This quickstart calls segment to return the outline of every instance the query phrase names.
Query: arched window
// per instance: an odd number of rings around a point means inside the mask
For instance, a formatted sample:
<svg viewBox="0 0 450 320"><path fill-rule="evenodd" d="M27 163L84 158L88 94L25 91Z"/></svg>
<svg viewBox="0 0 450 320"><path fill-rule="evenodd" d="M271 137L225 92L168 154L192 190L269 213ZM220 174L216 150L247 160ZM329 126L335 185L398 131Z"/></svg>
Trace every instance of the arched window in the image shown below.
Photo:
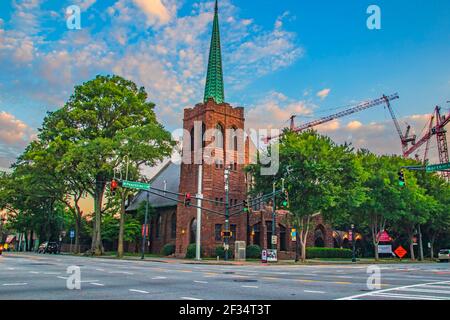
<svg viewBox="0 0 450 320"><path fill-rule="evenodd" d="M190 132L191 146L191 151L194 151L195 149L195 143L196 139L195 134L195 127L193 127ZM198 138L201 139L201 144L203 149L205 147L206 143L204 140L204 138L206 130L206 126L203 122L202 124L202 132L201 137Z"/></svg>
<svg viewBox="0 0 450 320"><path fill-rule="evenodd" d="M197 223L196 219L194 219L191 221L190 230L190 243L196 243L196 235Z"/></svg>
<svg viewBox="0 0 450 320"><path fill-rule="evenodd" d="M161 215L158 215L157 220L155 234L157 239L158 238L159 240L160 236L160 232L162 223L162 219Z"/></svg>
<svg viewBox="0 0 450 320"><path fill-rule="evenodd" d="M232 150L237 151L238 151L238 143L237 128L233 126L231 129L232 130L231 134L232 142Z"/></svg>
<svg viewBox="0 0 450 320"><path fill-rule="evenodd" d="M216 148L224 149L224 131L223 127L219 124L217 124L215 132L215 144Z"/></svg>
<svg viewBox="0 0 450 320"><path fill-rule="evenodd" d="M171 221L171 238L174 239L176 238L176 234L177 222L176 212L172 214Z"/></svg>

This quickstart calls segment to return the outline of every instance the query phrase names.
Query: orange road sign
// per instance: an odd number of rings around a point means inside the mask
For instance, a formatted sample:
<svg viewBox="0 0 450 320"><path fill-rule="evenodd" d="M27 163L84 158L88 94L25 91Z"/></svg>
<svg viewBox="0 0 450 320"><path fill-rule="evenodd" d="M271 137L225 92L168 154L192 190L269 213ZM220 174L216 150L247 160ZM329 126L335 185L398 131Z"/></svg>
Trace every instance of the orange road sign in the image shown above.
<svg viewBox="0 0 450 320"><path fill-rule="evenodd" d="M407 253L407 251L401 246L399 246L394 252L401 260Z"/></svg>

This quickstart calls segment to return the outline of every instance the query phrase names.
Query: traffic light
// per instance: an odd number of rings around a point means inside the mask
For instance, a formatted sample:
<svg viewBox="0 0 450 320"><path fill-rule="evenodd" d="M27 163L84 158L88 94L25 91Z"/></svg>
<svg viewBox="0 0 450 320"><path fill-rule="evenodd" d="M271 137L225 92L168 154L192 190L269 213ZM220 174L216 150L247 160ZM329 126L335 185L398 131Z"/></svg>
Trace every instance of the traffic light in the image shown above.
<svg viewBox="0 0 450 320"><path fill-rule="evenodd" d="M399 186L403 186L402 187L406 185L405 174L404 176L404 171L403 169L398 172L399 180Z"/></svg>
<svg viewBox="0 0 450 320"><path fill-rule="evenodd" d="M190 207L191 206L191 202L192 198L190 193L186 193L185 196L184 204L186 207Z"/></svg>
<svg viewBox="0 0 450 320"><path fill-rule="evenodd" d="M282 201L281 200L282 207L287 208L289 208L289 199L288 192L289 191L285 190L284 195Z"/></svg>
<svg viewBox="0 0 450 320"><path fill-rule="evenodd" d="M243 210L245 213L249 212L248 202L249 201L245 200L243 202Z"/></svg>
<svg viewBox="0 0 450 320"><path fill-rule="evenodd" d="M232 232L230 231L222 231L221 234L223 238L231 238L232 236Z"/></svg>
<svg viewBox="0 0 450 320"><path fill-rule="evenodd" d="M116 195L116 191L119 186L119 182L115 179L111 181L110 190L112 195L114 196Z"/></svg>

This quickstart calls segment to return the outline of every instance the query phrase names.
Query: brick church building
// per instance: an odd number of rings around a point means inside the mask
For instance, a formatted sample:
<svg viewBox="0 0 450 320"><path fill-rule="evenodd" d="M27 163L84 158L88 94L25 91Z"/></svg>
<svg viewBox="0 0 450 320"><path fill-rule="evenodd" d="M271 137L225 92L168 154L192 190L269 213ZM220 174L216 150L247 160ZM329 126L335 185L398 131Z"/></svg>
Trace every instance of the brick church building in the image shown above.
<svg viewBox="0 0 450 320"><path fill-rule="evenodd" d="M247 189L251 179L244 171L244 167L249 163L252 147L251 141L238 134L245 126L244 108L231 106L225 100L222 66L218 6L216 2L205 89L204 100L193 108L184 110L183 126L185 134L191 133L183 138L182 163L178 164L167 161L160 171L152 178L151 183L155 188L192 195L202 193L204 198L202 206L213 211L225 213L225 168L230 167L229 184L229 196L228 203L232 206L243 202L247 197ZM197 209L154 195L149 195L150 203L155 212L150 223L150 244L148 250L153 253L158 253L165 244L175 244L177 257L185 257L188 245L196 242L197 222ZM247 245L256 244L263 248L269 248L272 234L272 208L263 204L249 212L231 215L229 224L232 235L230 242L231 251L235 241L245 241ZM201 248L204 256L214 256L216 247L223 246L224 241L221 234L224 229L225 221L224 214L211 213L203 210L201 221ZM293 256L295 247L290 235L290 227L283 212L277 212L276 232L279 240L277 244L280 258ZM333 247L333 232L330 227L322 221L320 215L315 215L314 220L315 227L310 232L309 246L320 246ZM126 211L136 211L147 196L145 192L141 192L130 203ZM200 155L200 164L194 161L196 152L202 152L203 147L207 147L215 161L205 161ZM201 180L202 190L198 190L198 181L200 165L203 167ZM216 133L211 138L203 135L210 129ZM195 130L195 123L200 124L200 129ZM192 204L197 204L194 198Z"/></svg>

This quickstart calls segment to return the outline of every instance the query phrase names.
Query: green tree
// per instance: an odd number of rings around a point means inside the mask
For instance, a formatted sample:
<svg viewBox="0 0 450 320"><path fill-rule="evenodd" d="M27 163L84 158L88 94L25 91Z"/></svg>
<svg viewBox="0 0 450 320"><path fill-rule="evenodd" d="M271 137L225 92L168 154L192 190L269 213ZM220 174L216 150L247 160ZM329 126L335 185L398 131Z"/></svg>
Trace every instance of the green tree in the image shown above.
<svg viewBox="0 0 450 320"><path fill-rule="evenodd" d="M285 178L285 186L289 193L290 207L291 213L289 217L291 222L297 229L297 240L301 246L301 260L306 261L306 244L313 215L320 212L327 221L340 220L350 213L350 209L358 205L364 199L364 191L360 184L359 177L363 174L361 166L352 149L347 145L337 145L327 137L319 135L314 131L308 131L299 134L288 132L282 137L277 145L271 146L279 149L279 159L280 169L275 176L261 176L261 165L251 165L247 169L254 176L255 186L252 192L254 194L271 192L272 182ZM299 253L297 249L297 261Z"/></svg>
<svg viewBox="0 0 450 320"><path fill-rule="evenodd" d="M158 123L154 111L154 104L147 101L147 95L143 87L139 88L132 82L117 76L98 76L93 80L89 81L80 86L75 87L75 91L63 108L48 115L39 137L46 141L64 144L63 154L59 160L58 168L62 173L72 169L82 176L82 181L89 181L86 191L94 198L94 224L92 238L92 251L97 255L101 255L103 251L101 232L101 223L102 209L106 186L113 176L113 171L122 165L125 157L138 168L142 165L153 165L170 154L174 145L171 139L171 135Z"/></svg>

